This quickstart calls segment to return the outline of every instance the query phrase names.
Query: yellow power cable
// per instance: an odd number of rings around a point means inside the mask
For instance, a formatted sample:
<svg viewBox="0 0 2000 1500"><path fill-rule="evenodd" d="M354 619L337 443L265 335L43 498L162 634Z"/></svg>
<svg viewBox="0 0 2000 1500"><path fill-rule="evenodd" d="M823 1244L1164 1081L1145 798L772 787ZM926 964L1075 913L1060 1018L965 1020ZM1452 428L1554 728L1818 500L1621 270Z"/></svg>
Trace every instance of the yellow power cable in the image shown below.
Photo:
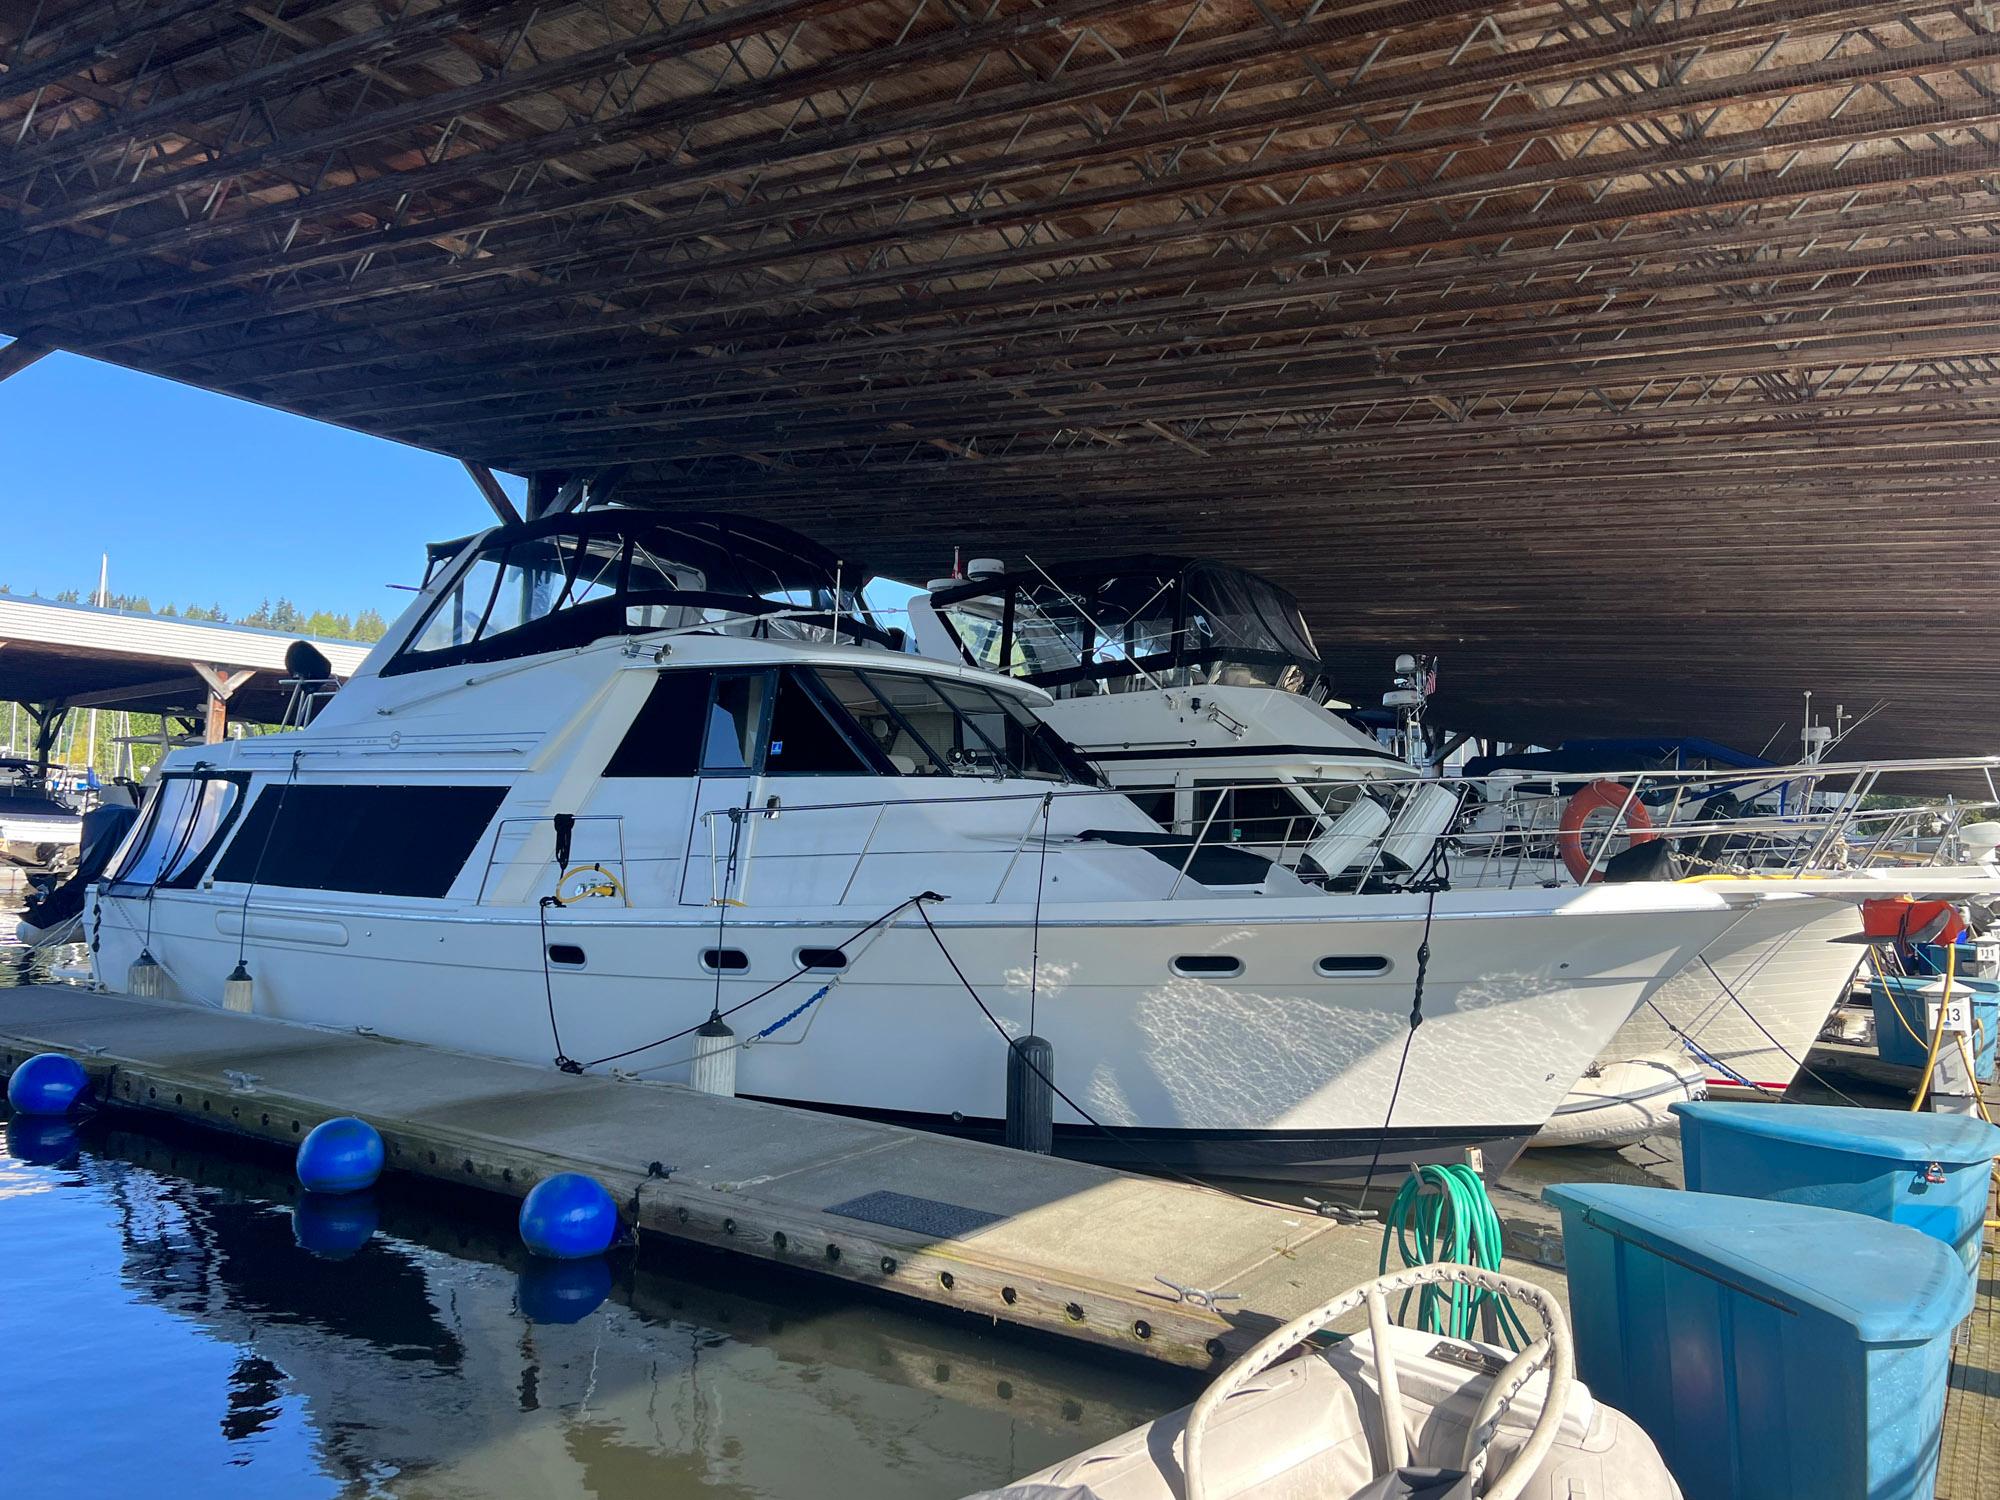
<svg viewBox="0 0 2000 1500"><path fill-rule="evenodd" d="M1911 1112L1920 1112L1928 1096L1944 1034L1943 1017L1950 998L1952 982L1955 975L1955 944L1946 946L1946 966L1942 991L1939 999L1938 1020L1932 1026L1927 1059L1917 1092L1910 1107Z"/></svg>

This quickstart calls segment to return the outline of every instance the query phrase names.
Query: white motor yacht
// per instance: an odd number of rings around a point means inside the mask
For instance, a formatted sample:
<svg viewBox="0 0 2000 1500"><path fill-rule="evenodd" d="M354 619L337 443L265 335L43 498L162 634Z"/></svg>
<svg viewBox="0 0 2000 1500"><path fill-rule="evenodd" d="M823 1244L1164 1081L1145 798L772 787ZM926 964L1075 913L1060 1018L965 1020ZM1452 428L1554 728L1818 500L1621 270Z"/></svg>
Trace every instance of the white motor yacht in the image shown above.
<svg viewBox="0 0 2000 1500"><path fill-rule="evenodd" d="M1658 884L1539 889L1328 891L1255 854L1174 838L1093 772L1039 716L1050 696L981 668L906 655L850 587L865 575L792 532L735 518L608 508L499 528L438 551L422 591L357 673L302 730L174 751L84 916L99 975L174 998L551 1065L686 1081L696 1052L729 1049L741 1094L967 1132L1001 1123L1010 1038L1033 1033L1053 1044L1057 1149L1121 1163L1325 1181L1483 1148L1501 1165L1539 1128L1594 1056L1665 980L1763 901L1761 893Z"/></svg>

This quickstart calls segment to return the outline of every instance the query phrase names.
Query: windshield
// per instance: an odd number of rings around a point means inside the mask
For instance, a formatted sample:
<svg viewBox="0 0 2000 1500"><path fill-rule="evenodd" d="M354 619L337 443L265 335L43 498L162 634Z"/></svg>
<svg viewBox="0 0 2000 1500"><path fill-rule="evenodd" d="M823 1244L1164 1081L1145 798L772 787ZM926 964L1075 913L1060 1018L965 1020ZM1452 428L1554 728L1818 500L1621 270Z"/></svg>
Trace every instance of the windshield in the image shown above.
<svg viewBox="0 0 2000 1500"><path fill-rule="evenodd" d="M785 529L732 517L601 511L500 528L453 568L422 622L385 671L394 672L521 655L581 645L613 634L691 627L768 638L897 644L870 614L856 587L867 575Z"/></svg>
<svg viewBox="0 0 2000 1500"><path fill-rule="evenodd" d="M831 696L899 773L909 775L988 775L1092 783L1096 780L1078 756L1023 704L980 686L902 673L820 668L816 674Z"/></svg>

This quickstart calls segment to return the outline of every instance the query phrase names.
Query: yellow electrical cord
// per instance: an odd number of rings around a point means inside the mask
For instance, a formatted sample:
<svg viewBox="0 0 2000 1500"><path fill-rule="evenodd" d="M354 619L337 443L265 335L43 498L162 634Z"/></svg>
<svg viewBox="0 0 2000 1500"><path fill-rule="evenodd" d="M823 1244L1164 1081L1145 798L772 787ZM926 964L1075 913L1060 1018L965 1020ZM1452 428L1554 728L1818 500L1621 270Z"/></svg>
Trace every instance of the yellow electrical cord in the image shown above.
<svg viewBox="0 0 2000 1500"><path fill-rule="evenodd" d="M599 863L574 865L560 874L554 888L553 899L558 906L566 906L574 901L601 897L619 899L624 898L624 889L619 879ZM586 876L594 872L599 878L584 885L568 896L563 895L565 883L575 876Z"/></svg>
<svg viewBox="0 0 2000 1500"><path fill-rule="evenodd" d="M1919 1085L1910 1108L1912 1112L1920 1111L1929 1093L1945 1029L1942 1023L1945 1010L1950 998L1952 981L1955 976L1955 945L1948 945L1943 986L1939 1000L1938 1019L1933 1026L1926 1063ZM1894 1006L1892 993L1892 1007L1900 1011L1900 1006Z"/></svg>

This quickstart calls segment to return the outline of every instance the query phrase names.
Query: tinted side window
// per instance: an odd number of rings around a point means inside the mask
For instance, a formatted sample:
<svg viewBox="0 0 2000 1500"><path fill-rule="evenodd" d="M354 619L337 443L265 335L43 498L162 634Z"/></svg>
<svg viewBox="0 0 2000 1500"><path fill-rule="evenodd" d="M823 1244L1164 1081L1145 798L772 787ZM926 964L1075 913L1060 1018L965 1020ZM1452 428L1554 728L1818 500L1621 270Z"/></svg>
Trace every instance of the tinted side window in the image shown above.
<svg viewBox="0 0 2000 1500"><path fill-rule="evenodd" d="M697 773L704 721L713 674L701 671L668 671L658 676L646 701L604 771L606 777L691 777Z"/></svg>
<svg viewBox="0 0 2000 1500"><path fill-rule="evenodd" d="M1303 810L1284 787L1248 786L1227 790L1197 790L1194 809L1197 833L1206 824L1211 839L1268 844L1286 843L1303 830L1307 822ZM1211 821L1210 812L1216 809L1218 797L1222 804Z"/></svg>
<svg viewBox="0 0 2000 1500"><path fill-rule="evenodd" d="M781 675L773 708L765 771L770 774L869 774L874 769L830 720L805 684L788 670Z"/></svg>
<svg viewBox="0 0 2000 1500"><path fill-rule="evenodd" d="M506 793L494 786L267 784L260 792L217 865L217 881L417 897L445 896Z"/></svg>

